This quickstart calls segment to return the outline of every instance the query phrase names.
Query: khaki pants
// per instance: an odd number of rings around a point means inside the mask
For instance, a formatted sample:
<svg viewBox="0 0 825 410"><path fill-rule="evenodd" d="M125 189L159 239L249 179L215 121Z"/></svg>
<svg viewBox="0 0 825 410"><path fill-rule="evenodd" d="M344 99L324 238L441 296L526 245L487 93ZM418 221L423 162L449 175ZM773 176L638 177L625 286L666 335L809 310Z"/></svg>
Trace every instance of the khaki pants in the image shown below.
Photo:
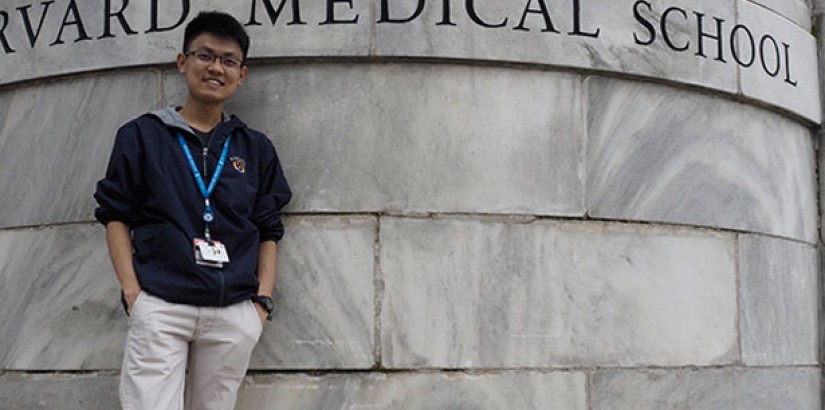
<svg viewBox="0 0 825 410"><path fill-rule="evenodd" d="M234 408L239 387L247 369L252 351L264 328L252 301L247 301L221 308L190 306L170 303L144 292L139 295L132 308L125 347L119 392L123 410L229 410Z"/></svg>

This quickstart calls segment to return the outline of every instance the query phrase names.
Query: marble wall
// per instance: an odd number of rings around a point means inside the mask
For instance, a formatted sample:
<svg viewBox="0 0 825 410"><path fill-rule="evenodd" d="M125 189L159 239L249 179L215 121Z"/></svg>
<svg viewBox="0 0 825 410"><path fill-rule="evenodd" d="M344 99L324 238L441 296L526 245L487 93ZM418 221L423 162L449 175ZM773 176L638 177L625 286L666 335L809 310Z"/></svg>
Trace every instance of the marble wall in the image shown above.
<svg viewBox="0 0 825 410"><path fill-rule="evenodd" d="M502 29L478 25L465 4L423 1L419 16L407 23L379 21L415 15L417 2L333 2L333 19L352 23L320 24L331 17L324 2L287 2L278 23L268 21L264 1L234 2L207 0L190 4L193 10L222 7L253 23L251 4L256 4L251 75L227 109L268 134L277 147L296 197L286 210L287 235L281 244L275 318L258 345L238 402L238 409L664 409L820 409L820 192L816 132L821 120L816 39L809 34L819 26L825 3L794 0L680 1L547 1L548 11L560 33L546 32L537 2L476 2L475 17L491 23L508 20ZM44 4L24 1L0 7L0 192L0 349L0 407L19 409L116 409L116 385L126 324L101 227L92 221L94 184L103 174L117 125L154 107L181 103L186 86L171 65L181 30L151 31L154 3L159 26L172 25L184 1L132 3L121 14L137 33L128 35L116 16L109 19L114 37L104 37L106 19L92 12L89 1L55 2L44 16L40 40L30 47L21 15L40 16ZM750 66L737 65L726 48L726 63L671 49L658 31L656 43L643 47L635 39L648 33L642 21L665 19L669 41L696 45L696 15L704 13L705 30L747 27L759 42L765 32L790 47L792 84L765 74L760 59ZM74 4L92 40L75 41L80 24L64 24L65 45L52 43ZM296 3L305 24L290 24ZM716 52L714 40L704 37L706 53ZM600 37L585 36L599 27Z"/></svg>

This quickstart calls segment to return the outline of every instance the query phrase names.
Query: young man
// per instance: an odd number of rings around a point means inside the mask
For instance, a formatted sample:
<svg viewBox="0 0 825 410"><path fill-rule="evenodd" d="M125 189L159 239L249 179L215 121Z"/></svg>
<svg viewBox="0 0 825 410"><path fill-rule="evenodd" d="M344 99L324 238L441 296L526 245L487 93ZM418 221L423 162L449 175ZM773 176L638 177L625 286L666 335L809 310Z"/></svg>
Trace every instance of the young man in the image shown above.
<svg viewBox="0 0 825 410"><path fill-rule="evenodd" d="M177 68L186 80L188 95L184 106L158 110L130 121L119 129L105 178L98 183L95 197L99 205L94 216L105 225L110 257L121 286L124 306L130 317L120 382L120 397L124 409L166 410L171 409L233 409L237 392L266 319L271 318L273 289L275 280L277 243L284 233L279 211L292 197L275 149L266 136L247 127L239 118L223 114L224 104L246 80L249 71L245 63L250 40L239 22L225 13L200 13L185 29L183 52L177 55Z"/></svg>

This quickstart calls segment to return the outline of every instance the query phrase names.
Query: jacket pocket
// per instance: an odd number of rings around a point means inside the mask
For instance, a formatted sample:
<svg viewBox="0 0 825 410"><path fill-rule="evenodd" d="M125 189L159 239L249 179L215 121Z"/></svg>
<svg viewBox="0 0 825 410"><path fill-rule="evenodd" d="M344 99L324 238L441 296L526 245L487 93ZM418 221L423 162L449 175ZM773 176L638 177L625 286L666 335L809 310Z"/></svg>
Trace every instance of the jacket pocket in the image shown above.
<svg viewBox="0 0 825 410"><path fill-rule="evenodd" d="M154 233L152 241L151 254L154 259L168 270L180 272L189 272L194 262L194 253L193 244L190 238L183 232L177 229L175 225L165 224L160 226Z"/></svg>
<svg viewBox="0 0 825 410"><path fill-rule="evenodd" d="M132 240L133 244L134 254L137 259L141 261L145 261L151 257L155 252L155 242L162 227L162 225L155 224L138 227L133 230Z"/></svg>

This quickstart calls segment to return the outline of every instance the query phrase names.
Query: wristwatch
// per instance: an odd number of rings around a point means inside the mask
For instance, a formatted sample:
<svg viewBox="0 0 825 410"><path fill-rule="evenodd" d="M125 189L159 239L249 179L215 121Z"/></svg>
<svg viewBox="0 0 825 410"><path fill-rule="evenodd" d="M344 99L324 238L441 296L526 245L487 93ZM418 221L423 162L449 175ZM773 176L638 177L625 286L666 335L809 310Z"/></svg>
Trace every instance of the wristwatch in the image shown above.
<svg viewBox="0 0 825 410"><path fill-rule="evenodd" d="M258 295L256 296L252 296L251 299L253 302L258 304L266 310L267 314L266 320L271 322L272 318L272 312L274 309L274 304L272 298L268 296Z"/></svg>

